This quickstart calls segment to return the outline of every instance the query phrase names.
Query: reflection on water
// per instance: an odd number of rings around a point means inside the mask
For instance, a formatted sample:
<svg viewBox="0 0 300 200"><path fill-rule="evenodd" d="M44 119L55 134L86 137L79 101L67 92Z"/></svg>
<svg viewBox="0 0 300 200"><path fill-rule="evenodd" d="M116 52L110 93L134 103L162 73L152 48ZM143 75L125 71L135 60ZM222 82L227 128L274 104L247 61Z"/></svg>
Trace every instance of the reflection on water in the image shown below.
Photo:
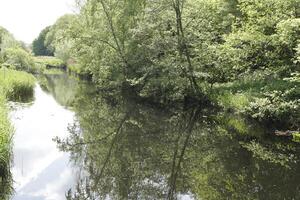
<svg viewBox="0 0 300 200"><path fill-rule="evenodd" d="M72 101L74 100L79 82L74 78L73 77L69 77L66 73L61 73L63 74L59 74L47 75L39 78L42 80L44 84L42 84L43 89L52 95L59 104L67 107L72 105Z"/></svg>
<svg viewBox="0 0 300 200"><path fill-rule="evenodd" d="M61 149L71 153L73 163L81 168L82 174L77 181L77 189L69 191L68 199L207 199L217 200L222 199L300 199L300 173L299 156L300 150L298 144L274 138L269 135L269 131L240 116L227 113L219 112L211 108L193 107L186 107L167 110L140 103L136 100L115 95L109 97L105 94L96 94L83 87L78 92L74 107L78 121L70 127L70 135L67 140L57 139Z"/></svg>
<svg viewBox="0 0 300 200"><path fill-rule="evenodd" d="M225 199L262 199L266 200L281 199L300 199L300 169L299 160L300 150L298 144L274 138L268 134L268 130L238 115L220 112L212 108L194 107L182 107L170 109L164 109L145 104L129 97L123 97L117 94L113 96L97 92L89 86L69 78L65 75L47 76L44 87L54 98L42 91L40 87L36 87L36 99L33 105L18 108L11 114L17 130L15 138L15 166L13 170L16 182L17 194L15 198L23 200L32 199L64 199L65 193L68 200L129 199L177 199L181 200L202 199L214 200ZM51 141L54 136L62 153L56 149L56 144ZM71 106L74 113L57 104L57 102L64 106Z"/></svg>
<svg viewBox="0 0 300 200"><path fill-rule="evenodd" d="M35 101L30 105L15 104L11 113L11 118L15 128L14 143L14 164L12 170L13 176L15 183L14 187L16 194L12 199L19 200L40 200L47 199L56 200L64 199L66 190L71 187L74 177L72 177L72 169L69 164L69 157L67 153L59 152L55 144L52 140L55 136L66 137L68 133L68 124L73 122L74 117L74 113L65 109L57 103L53 97L47 94L37 85L35 89Z"/></svg>

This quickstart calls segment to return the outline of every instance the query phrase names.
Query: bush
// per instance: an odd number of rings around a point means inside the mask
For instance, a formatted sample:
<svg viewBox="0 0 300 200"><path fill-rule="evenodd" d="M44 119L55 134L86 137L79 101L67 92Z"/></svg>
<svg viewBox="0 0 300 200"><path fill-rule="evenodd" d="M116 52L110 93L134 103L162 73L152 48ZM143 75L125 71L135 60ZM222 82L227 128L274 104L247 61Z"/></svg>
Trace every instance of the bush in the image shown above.
<svg viewBox="0 0 300 200"><path fill-rule="evenodd" d="M20 48L9 48L5 50L4 55L4 60L6 64L12 65L18 70L23 70L27 71L31 73L35 73L38 72L38 68L36 66L32 56L27 52L24 50Z"/></svg>
<svg viewBox="0 0 300 200"><path fill-rule="evenodd" d="M294 133L293 136L293 141L299 143L300 143L300 132L296 133Z"/></svg>
<svg viewBox="0 0 300 200"><path fill-rule="evenodd" d="M300 120L300 116L299 112L300 108L300 95L299 88L295 87L283 92L284 91L273 91L264 93L264 98L256 98L255 102L250 103L250 106L245 109L246 113L251 115L254 119L258 119L260 121L266 122L270 122L277 126L283 126L287 128L299 128Z"/></svg>

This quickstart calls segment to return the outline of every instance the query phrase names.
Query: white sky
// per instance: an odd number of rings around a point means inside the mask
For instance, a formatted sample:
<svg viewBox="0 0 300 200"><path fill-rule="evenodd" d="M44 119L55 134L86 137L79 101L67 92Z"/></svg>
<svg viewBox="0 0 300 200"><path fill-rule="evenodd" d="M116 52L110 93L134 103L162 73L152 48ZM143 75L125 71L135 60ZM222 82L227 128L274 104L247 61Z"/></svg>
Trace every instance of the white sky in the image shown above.
<svg viewBox="0 0 300 200"><path fill-rule="evenodd" d="M51 25L61 16L67 13L73 13L75 9L73 5L74 0L0 0L0 26L6 28L9 32L13 34L17 40L21 40L27 43L31 43L39 34L41 30L47 26Z"/></svg>

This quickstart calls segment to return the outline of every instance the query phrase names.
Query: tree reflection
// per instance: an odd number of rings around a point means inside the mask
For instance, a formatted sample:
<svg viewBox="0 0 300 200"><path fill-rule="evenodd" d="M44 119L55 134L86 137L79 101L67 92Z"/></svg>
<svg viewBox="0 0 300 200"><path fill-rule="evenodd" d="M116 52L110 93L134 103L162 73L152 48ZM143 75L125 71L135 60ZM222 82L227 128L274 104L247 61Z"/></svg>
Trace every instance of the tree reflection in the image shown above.
<svg viewBox="0 0 300 200"><path fill-rule="evenodd" d="M76 188L67 192L67 199L73 200L90 199L181 199L182 195L187 195L191 198L198 199L294 199L300 198L300 182L298 160L296 153L300 151L296 144L266 138L262 130L244 121L238 117L214 111L210 108L193 107L189 108L179 108L170 110L158 108L140 103L133 99L118 96L110 97L96 93L85 88L81 88L76 98L74 105L78 121L69 128L70 136L65 140L56 139L60 148L71 153L71 158L75 165L81 168Z"/></svg>
<svg viewBox="0 0 300 200"><path fill-rule="evenodd" d="M62 72L61 74L52 74L40 75L38 78L41 85L43 89L47 92L51 93L52 95L55 99L60 105L68 107L71 106L76 94L76 89L78 86L78 82L75 77L71 77L67 74Z"/></svg>

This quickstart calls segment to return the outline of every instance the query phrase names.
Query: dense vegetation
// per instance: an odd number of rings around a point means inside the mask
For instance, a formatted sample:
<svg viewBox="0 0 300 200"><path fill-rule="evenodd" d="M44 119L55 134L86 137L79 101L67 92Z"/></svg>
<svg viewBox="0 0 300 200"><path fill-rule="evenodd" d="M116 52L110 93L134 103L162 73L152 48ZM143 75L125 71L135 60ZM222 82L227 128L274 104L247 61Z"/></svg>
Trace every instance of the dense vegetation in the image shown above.
<svg viewBox="0 0 300 200"><path fill-rule="evenodd" d="M4 66L13 69L26 71L32 73L36 73L40 70L38 66L35 63L32 55L30 52L29 48L27 48L25 44L19 41L15 40L13 36L6 30L5 29L0 27L0 66Z"/></svg>
<svg viewBox="0 0 300 200"><path fill-rule="evenodd" d="M53 56L53 50L52 50L46 46L46 42L45 42L47 34L49 33L50 29L50 27L46 27L40 34L37 39L34 40L32 44L32 50L34 54L34 55L39 56Z"/></svg>
<svg viewBox="0 0 300 200"><path fill-rule="evenodd" d="M0 28L0 137L0 174L6 181L8 172L11 127L7 119L6 101L10 99L19 100L26 94L31 95L34 82L33 76L15 70L48 74L40 79L42 87L53 94L59 103L74 107L79 121L70 128L71 136L65 140L56 139L61 149L70 152L73 160L90 175L79 181L77 187L67 195L69 199L105 198L109 195L116 199L137 198L165 198L174 199L178 193L192 192L195 196L210 199L266 199L299 198L299 190L297 176L299 158L300 119L300 0L113 0L76 0L80 13L62 16L55 24L44 29L32 45L32 52L4 29ZM65 79L50 78L60 71L48 71L49 68L67 69L72 72L92 79L95 90L81 89L78 94L63 88L55 88L56 82L65 87L78 86L72 81L64 83ZM291 136L294 142L275 137L275 135ZM286 194L282 194L279 181L283 180ZM277 183L274 188L270 180ZM285 172L294 175L286 177ZM191 180L188 184L184 179Z"/></svg>
<svg viewBox="0 0 300 200"><path fill-rule="evenodd" d="M150 1L144 0L126 1L112 0L108 1L98 0L90 0L84 1L78 0L77 3L80 8L80 13L76 15L67 15L62 17L52 26L45 37L45 44L53 49L56 55L69 65L69 69L77 73L90 74L99 88L109 91L120 88L130 88L137 96L149 99L164 104L176 101L181 101L190 97L206 102L207 96L213 102L226 108L241 113L275 127L283 129L299 129L299 102L300 24L300 0L252 0L248 1L240 0L170 0Z"/></svg>

